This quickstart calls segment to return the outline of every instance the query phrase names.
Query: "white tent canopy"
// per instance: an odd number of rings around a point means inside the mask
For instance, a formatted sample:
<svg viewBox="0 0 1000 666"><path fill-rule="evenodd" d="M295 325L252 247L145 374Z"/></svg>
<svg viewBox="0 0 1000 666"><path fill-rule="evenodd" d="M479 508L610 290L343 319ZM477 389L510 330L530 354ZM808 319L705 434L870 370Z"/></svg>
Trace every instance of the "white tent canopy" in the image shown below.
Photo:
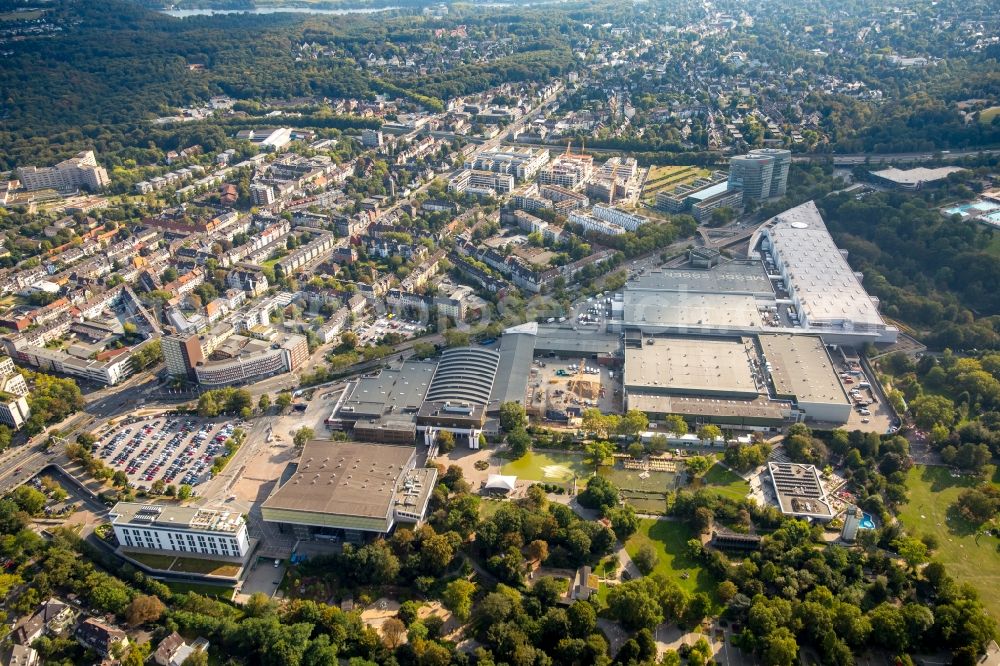
<svg viewBox="0 0 1000 666"><path fill-rule="evenodd" d="M516 476L508 476L496 474L491 474L488 478L485 487L488 490L502 490L506 492L514 491L517 478Z"/></svg>

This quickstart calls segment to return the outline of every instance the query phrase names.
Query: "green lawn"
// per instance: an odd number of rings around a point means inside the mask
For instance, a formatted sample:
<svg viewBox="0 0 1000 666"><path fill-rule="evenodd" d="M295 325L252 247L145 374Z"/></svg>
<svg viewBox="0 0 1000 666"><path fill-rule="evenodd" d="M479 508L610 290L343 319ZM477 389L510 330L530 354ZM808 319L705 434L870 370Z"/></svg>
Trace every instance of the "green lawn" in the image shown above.
<svg viewBox="0 0 1000 666"><path fill-rule="evenodd" d="M167 585L170 590L176 594L189 593L191 592L207 596L216 596L229 599L233 596L233 586L217 585L172 581L162 581Z"/></svg>
<svg viewBox="0 0 1000 666"><path fill-rule="evenodd" d="M716 492L723 497L737 501L744 499L749 491L749 484L741 477L720 464L714 464L702 478L702 487Z"/></svg>
<svg viewBox="0 0 1000 666"><path fill-rule="evenodd" d="M501 468L504 475L515 475L521 479L542 482L561 482L570 481L575 476L583 479L592 475L592 468L584 463L582 456L555 452L532 451L527 453L517 460L505 461Z"/></svg>
<svg viewBox="0 0 1000 666"><path fill-rule="evenodd" d="M625 543L626 551L633 558L643 544L649 543L655 548L659 559L655 572L660 573L677 582L680 587L690 593L703 592L714 598L717 581L692 558L687 553L687 541L695 536L688 526L680 522L642 519L638 531ZM686 573L687 579L681 576Z"/></svg>
<svg viewBox="0 0 1000 666"><path fill-rule="evenodd" d="M152 568L164 570L169 570L175 559L173 556L168 556L145 553L127 552L126 550L126 554L133 559Z"/></svg>
<svg viewBox="0 0 1000 666"><path fill-rule="evenodd" d="M220 576L236 576L239 572L239 566L229 563L197 558L184 558L178 557L171 569L172 571L190 573L195 573Z"/></svg>
<svg viewBox="0 0 1000 666"><path fill-rule="evenodd" d="M494 515L506 502L499 500L482 499L480 503L480 517L483 519L487 519Z"/></svg>
<svg viewBox="0 0 1000 666"><path fill-rule="evenodd" d="M989 244L985 247L985 251L989 254L995 257L1000 257L1000 234L995 234Z"/></svg>
<svg viewBox="0 0 1000 666"><path fill-rule="evenodd" d="M977 589L988 611L996 618L1000 619L1000 595L996 594L1000 586L1000 538L981 535L977 537L972 527L949 509L963 489L976 484L967 478L952 478L946 468L916 466L909 471L907 478L909 501L901 510L899 517L908 530L917 536L928 533L936 536L941 545L932 557L945 565L950 575L960 582L967 582ZM999 479L995 476L993 481L996 485Z"/></svg>

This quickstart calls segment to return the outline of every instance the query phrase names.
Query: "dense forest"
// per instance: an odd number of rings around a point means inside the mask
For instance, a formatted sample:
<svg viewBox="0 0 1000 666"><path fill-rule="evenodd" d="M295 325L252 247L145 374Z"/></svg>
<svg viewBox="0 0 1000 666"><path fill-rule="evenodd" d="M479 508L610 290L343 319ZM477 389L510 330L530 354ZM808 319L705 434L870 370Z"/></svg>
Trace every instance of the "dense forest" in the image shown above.
<svg viewBox="0 0 1000 666"><path fill-rule="evenodd" d="M0 91L4 91L0 118L0 168L51 161L86 147L95 147L103 154L149 143L146 121L219 94L250 100L339 97L370 99L381 92L412 99L431 108L442 108L442 98L479 91L507 81L541 81L565 71L573 56L557 39L557 23L529 14L507 20L503 15L468 25L470 30L479 28L519 38L520 53L486 63L469 62L430 77L386 82L358 67L357 60L400 43L427 38L431 20L413 16L357 15L330 17L293 14L196 17L179 20L147 10L124 0L95 3L60 0L47 16L66 30L58 36L18 42L0 70ZM296 61L294 47L306 40L328 44L342 52L342 57ZM191 70L189 65L203 65L205 69Z"/></svg>
<svg viewBox="0 0 1000 666"><path fill-rule="evenodd" d="M938 191L917 194L879 193L860 199L846 193L825 198L817 202L839 246L849 251L851 265L863 273L866 289L881 300L883 313L913 327L919 336L933 348L972 349L977 348L1000 349L1000 296L996 289L996 276L1000 274L1000 259L988 250L995 232L974 222L944 217L934 203L947 192ZM956 178L954 188L969 190Z"/></svg>

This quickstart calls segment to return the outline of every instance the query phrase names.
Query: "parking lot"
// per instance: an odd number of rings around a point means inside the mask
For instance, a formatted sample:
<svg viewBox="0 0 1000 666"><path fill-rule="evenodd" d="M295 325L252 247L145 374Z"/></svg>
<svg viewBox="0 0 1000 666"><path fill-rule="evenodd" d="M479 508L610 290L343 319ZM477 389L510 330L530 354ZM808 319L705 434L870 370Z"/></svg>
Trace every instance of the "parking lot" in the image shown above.
<svg viewBox="0 0 1000 666"><path fill-rule="evenodd" d="M427 325L414 320L409 320L398 317L390 313L376 318L370 323L354 328L361 344L374 343L382 339L386 334L393 333L398 335L405 339L409 339L424 333Z"/></svg>
<svg viewBox="0 0 1000 666"><path fill-rule="evenodd" d="M115 471L125 471L132 486L139 488L148 488L159 479L165 484L184 484L196 486L210 478L213 459L225 453L224 441L235 431L235 423L223 420L205 420L181 416L162 416L138 420L132 423L124 423L104 435L94 446L93 452Z"/></svg>
<svg viewBox="0 0 1000 666"><path fill-rule="evenodd" d="M893 414L890 407L883 401L872 383L873 379L869 378L858 363L850 362L836 364L840 380L852 404L852 413L846 426L847 430L857 430L885 433L889 431L893 424Z"/></svg>

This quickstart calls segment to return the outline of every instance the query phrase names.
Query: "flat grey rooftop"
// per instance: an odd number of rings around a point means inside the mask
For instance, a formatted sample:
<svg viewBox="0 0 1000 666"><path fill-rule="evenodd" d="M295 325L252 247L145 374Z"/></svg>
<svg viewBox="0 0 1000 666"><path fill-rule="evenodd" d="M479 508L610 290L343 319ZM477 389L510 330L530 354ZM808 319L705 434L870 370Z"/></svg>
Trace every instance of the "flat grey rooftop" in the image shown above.
<svg viewBox="0 0 1000 666"><path fill-rule="evenodd" d="M746 397L754 397L760 393L751 373L750 359L753 349L751 341L738 338L718 339L658 337L653 344L643 344L641 348L625 348L625 390L644 389L659 393L723 395Z"/></svg>
<svg viewBox="0 0 1000 666"><path fill-rule="evenodd" d="M649 413L672 414L694 417L701 416L734 419L740 418L779 421L789 418L792 408L792 403L770 400L762 396L751 399L734 399L654 394L640 391L630 391L628 395L628 409L636 409Z"/></svg>
<svg viewBox="0 0 1000 666"><path fill-rule="evenodd" d="M804 318L807 325L830 329L866 331L884 329L885 325L874 303L832 238L815 204L811 201L779 214L767 222L762 228L770 240L776 261L784 267L790 291Z"/></svg>
<svg viewBox="0 0 1000 666"><path fill-rule="evenodd" d="M405 361L400 368L382 370L377 376L361 378L349 397L345 400L337 415L343 418L377 418L390 411L399 412L416 412L423 401L436 367L433 362L417 361Z"/></svg>
<svg viewBox="0 0 1000 666"><path fill-rule="evenodd" d="M523 402L527 393L527 385L535 347L536 336L529 333L518 333L509 331L504 333L501 339L499 351L500 357L495 379L491 392L490 405L501 404L508 401Z"/></svg>
<svg viewBox="0 0 1000 666"><path fill-rule="evenodd" d="M771 376L777 395L783 397L793 396L800 402L839 404L849 404L846 393L821 339L817 336L782 334L767 334L758 337L765 359L772 364Z"/></svg>
<svg viewBox="0 0 1000 666"><path fill-rule="evenodd" d="M291 476L264 504L264 508L369 518L386 518L397 491L397 484L408 468L415 453L415 447L320 440L311 440L304 445L297 468Z"/></svg>
<svg viewBox="0 0 1000 666"><path fill-rule="evenodd" d="M623 322L626 326L675 328L680 327L689 327L694 331L708 329L721 329L743 331L764 328L756 299L753 295L662 291L639 291L627 290L625 294Z"/></svg>
<svg viewBox="0 0 1000 666"><path fill-rule="evenodd" d="M627 285L626 291L659 290L719 294L751 294L763 297L774 297L774 292L771 282L761 261L727 261L707 269L701 269L688 267L655 269L641 276Z"/></svg>

